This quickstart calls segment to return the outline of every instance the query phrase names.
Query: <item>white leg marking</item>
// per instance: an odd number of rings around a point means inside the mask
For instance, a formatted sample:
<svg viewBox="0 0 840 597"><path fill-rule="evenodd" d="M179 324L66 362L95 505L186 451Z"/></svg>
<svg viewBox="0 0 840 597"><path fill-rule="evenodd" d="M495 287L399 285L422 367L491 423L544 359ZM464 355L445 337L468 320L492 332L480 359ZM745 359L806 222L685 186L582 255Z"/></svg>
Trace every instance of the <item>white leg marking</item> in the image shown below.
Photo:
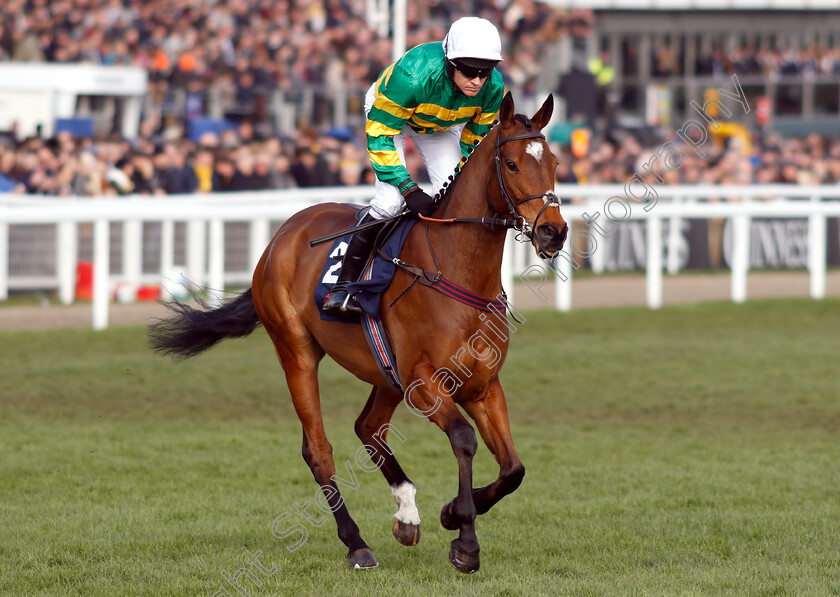
<svg viewBox="0 0 840 597"><path fill-rule="evenodd" d="M399 508L395 515L396 519L403 523L410 524L419 525L420 521L419 512L415 504L416 487L412 483L404 482L397 486L390 486L396 503Z"/></svg>
<svg viewBox="0 0 840 597"><path fill-rule="evenodd" d="M526 148L526 153L532 156L540 163L543 153L543 144L536 141L532 141Z"/></svg>

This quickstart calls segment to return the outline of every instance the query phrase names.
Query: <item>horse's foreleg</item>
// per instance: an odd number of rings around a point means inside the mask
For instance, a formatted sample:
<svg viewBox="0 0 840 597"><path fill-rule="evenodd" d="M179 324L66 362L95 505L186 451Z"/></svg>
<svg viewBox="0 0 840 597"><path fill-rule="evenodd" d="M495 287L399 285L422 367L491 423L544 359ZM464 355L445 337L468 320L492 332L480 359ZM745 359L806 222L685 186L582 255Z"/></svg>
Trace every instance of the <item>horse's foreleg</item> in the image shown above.
<svg viewBox="0 0 840 597"><path fill-rule="evenodd" d="M451 510L460 532L458 537L451 542L450 561L457 570L464 573L472 573L480 568L479 546L474 527L476 512L472 490L472 463L477 447L476 435L473 428L460 412L451 398L439 396L428 388L433 387L430 380L435 371L429 362L423 361L413 369L414 381L406 393L406 402L416 413L426 417L440 427L447 435L458 463L459 475L459 487L458 496L453 500Z"/></svg>
<svg viewBox="0 0 840 597"><path fill-rule="evenodd" d="M278 356L284 369L295 409L303 428L302 455L324 495L326 502L336 521L338 536L348 548L347 562L355 568L372 568L378 565L374 555L360 535L359 529L349 513L335 481L335 469L331 445L327 439L323 423L318 386L317 366L321 356L320 349L311 341L296 342L294 349L285 343L284 339L269 329L269 333L274 341ZM306 503L304 511L310 506Z"/></svg>
<svg viewBox="0 0 840 597"><path fill-rule="evenodd" d="M374 387L366 404L355 424L355 430L370 455L372 461L382 472L391 489L395 501L399 509L395 515L393 533L399 542L408 546L416 545L420 539L420 520L414 497L417 489L404 472L387 442L390 421L395 409L402 400L402 396L387 388Z"/></svg>
<svg viewBox="0 0 840 597"><path fill-rule="evenodd" d="M477 514L484 514L502 498L516 490L521 483L525 473L525 468L518 456L512 440L505 396L497 377L476 400L463 403L463 407L474 420L482 438L499 463L500 469L498 478L492 483L484 487L473 489L473 499L475 503Z"/></svg>

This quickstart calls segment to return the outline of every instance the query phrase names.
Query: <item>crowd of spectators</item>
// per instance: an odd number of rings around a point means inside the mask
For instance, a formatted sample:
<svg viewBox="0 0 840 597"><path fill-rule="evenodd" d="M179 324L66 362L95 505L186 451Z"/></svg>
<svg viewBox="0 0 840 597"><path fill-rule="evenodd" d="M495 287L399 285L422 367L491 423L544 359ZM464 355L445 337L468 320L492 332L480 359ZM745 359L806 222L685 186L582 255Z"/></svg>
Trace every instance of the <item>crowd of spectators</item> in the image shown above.
<svg viewBox="0 0 840 597"><path fill-rule="evenodd" d="M188 140L139 139L131 143L117 138L75 139L65 132L54 139L29 138L17 146L0 136L0 192L9 192L65 196L87 196L139 194L156 195L202 192L220 192L370 184L374 180L366 152L352 135L321 134L309 128L293 138L254 138L252 128L245 124L238 130L230 130L218 135L208 132L195 143ZM691 153L678 170L659 169L665 184L767 184L772 183L807 184L840 183L840 138L812 134L804 139L754 135L749 149L737 137L718 145L708 142L702 159ZM584 184L624 182L636 172L644 173L643 166L662 144L640 142L637 136L625 134L620 138L595 136L584 156L573 157L569 145L550 144L558 158L557 181ZM420 158L408 145L407 157L409 168L422 181L425 174Z"/></svg>
<svg viewBox="0 0 840 597"><path fill-rule="evenodd" d="M221 134L205 133L195 143L186 138L174 140L142 138L129 142L116 137L97 139L75 139L67 132L47 140L31 137L16 145L6 137L0 137L0 192L9 192L64 196L164 195L190 193L264 190L302 187L371 184L373 180L366 154L352 140L305 131L295 138L254 138L251 125L244 124L237 130L228 130Z"/></svg>
<svg viewBox="0 0 840 597"><path fill-rule="evenodd" d="M137 194L160 195L364 184L374 181L361 130L329 130L303 121L291 136L281 136L269 126L267 94L275 90L294 92L303 88L365 90L392 58L388 34L366 18L367 1L359 0L69 0L5 0L0 20L0 59L140 66L149 72L149 94L138 138L130 142L113 135L79 139L65 133L51 139L0 136L0 192L86 196ZM408 4L408 46L443 38L450 22L463 14L477 14L498 23L504 42L506 60L499 66L507 83L527 92L539 75L543 51L564 35L580 40L590 34L592 11L556 9L534 0L482 1L439 0ZM734 140L728 146L711 148L702 160L693 156L678 170L664 172L665 183L840 183L840 140L812 135L806 139L756 138L748 152ZM810 49L797 52L767 51L744 47L725 54L718 49L697 59L696 74L840 74L840 49ZM556 178L562 182L622 182L658 148L646 146L631 134L619 138L595 138L586 155L573 159L568 147L554 146L560 160ZM189 118L208 115L211 101L218 101L222 115L240 124L239 128L190 140L185 124ZM667 45L653 51L653 76L662 77L683 73L684 60ZM409 168L423 179L419 161L408 146ZM182 99L175 112L166 111L176 93Z"/></svg>
<svg viewBox="0 0 840 597"><path fill-rule="evenodd" d="M148 70L149 86L138 139L128 142L112 135L90 139L75 139L64 133L53 139L17 139L14 131L0 138L0 191L55 195L154 194L356 184L373 181L361 130L328 135L320 122L297 122L291 138L279 138L271 114L270 98L275 91L293 94L311 88L326 96L340 88L360 97L391 59L392 47L388 31L367 14L369 1L353 0L4 0L0 23L0 60L136 66ZM508 80L525 90L534 88L542 51L564 35L587 36L592 20L592 11L556 9L535 0L436 0L426 3L408 3L408 47L443 38L450 23L463 14L476 14L498 23L508 59L500 69ZM205 116L222 117L239 124L240 129L191 141L187 136L189 119ZM417 156L409 150L408 160L415 164Z"/></svg>
<svg viewBox="0 0 840 597"><path fill-rule="evenodd" d="M656 180L642 165L649 162L661 145L643 146L635 136L629 135L620 140L600 138L593 141L586 155L578 159L572 156L568 148L556 145L552 148L560 157L557 172L557 181L584 184L601 184L627 181L637 172L645 176L648 181L655 184L728 184L737 185L782 183L802 185L840 183L840 138L823 137L815 133L803 138L783 138L775 133L766 137L755 134L749 147L744 147L742 139L732 138L726 143L715 144L709 142L703 146L704 157L700 158L690 151L686 151L687 157L678 169L657 168L656 172L662 177L663 181Z"/></svg>
<svg viewBox="0 0 840 597"><path fill-rule="evenodd" d="M692 72L686 74L701 76L727 77L736 74L740 76L756 76L764 78L793 77L801 77L815 79L840 76L840 48L826 47L810 47L806 49L796 50L789 49L781 50L759 49L754 46L747 45L727 51L717 48L707 52L701 52L695 61ZM665 78L685 75L685 67L684 56L670 45L665 44L651 51L651 75L655 78Z"/></svg>
<svg viewBox="0 0 840 597"><path fill-rule="evenodd" d="M316 89L326 98L339 89L352 93L365 90L392 60L392 46L387 27L381 28L369 12L366 0L103 0L4 0L0 24L0 60L33 61L137 66L148 70L150 105L161 123L176 111L180 117L207 115L249 118L262 124L271 109L270 98L275 90L294 95L304 88ZM428 3L412 2L407 5L407 47L443 38L451 21L465 14L476 14L499 24L508 58L501 68L505 76L522 87L531 87L540 73L541 53L563 35L587 35L592 19L592 11L556 9L535 0L434 0Z"/></svg>

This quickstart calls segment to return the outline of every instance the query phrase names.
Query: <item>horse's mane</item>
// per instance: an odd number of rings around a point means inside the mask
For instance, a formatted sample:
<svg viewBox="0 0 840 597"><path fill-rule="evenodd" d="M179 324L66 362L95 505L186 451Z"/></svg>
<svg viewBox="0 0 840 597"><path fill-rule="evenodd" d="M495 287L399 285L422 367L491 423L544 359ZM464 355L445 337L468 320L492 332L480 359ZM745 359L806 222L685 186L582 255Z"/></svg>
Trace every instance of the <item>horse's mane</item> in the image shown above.
<svg viewBox="0 0 840 597"><path fill-rule="evenodd" d="M454 191L455 186L459 179L459 175L468 162L469 158L478 146L478 144L470 150L470 156L463 158L455 168L454 173L449 178L448 182L444 183L444 188L434 196L439 205L450 197ZM526 129L531 130L533 127L531 120L523 114L515 114L513 119L523 125ZM482 143L499 124L498 120L482 139Z"/></svg>
<svg viewBox="0 0 840 597"><path fill-rule="evenodd" d="M496 122L478 144L474 145L469 151L469 155L463 158L455 168L454 173L449 176L448 182L445 182L442 190L438 192L435 198L439 205L448 199L453 193L460 174L466 166L471 156L478 147L500 123Z"/></svg>

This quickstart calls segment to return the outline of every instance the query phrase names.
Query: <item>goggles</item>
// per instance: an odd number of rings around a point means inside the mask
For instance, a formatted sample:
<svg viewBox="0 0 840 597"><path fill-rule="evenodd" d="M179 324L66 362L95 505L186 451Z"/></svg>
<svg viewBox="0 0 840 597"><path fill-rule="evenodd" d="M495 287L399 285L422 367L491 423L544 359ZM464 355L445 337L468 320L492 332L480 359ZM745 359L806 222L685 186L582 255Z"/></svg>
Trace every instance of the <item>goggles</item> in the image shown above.
<svg viewBox="0 0 840 597"><path fill-rule="evenodd" d="M473 79L477 77L481 79L485 79L491 74L495 67L496 66L486 66L480 67L468 65L452 59L451 63L455 69L468 79Z"/></svg>

